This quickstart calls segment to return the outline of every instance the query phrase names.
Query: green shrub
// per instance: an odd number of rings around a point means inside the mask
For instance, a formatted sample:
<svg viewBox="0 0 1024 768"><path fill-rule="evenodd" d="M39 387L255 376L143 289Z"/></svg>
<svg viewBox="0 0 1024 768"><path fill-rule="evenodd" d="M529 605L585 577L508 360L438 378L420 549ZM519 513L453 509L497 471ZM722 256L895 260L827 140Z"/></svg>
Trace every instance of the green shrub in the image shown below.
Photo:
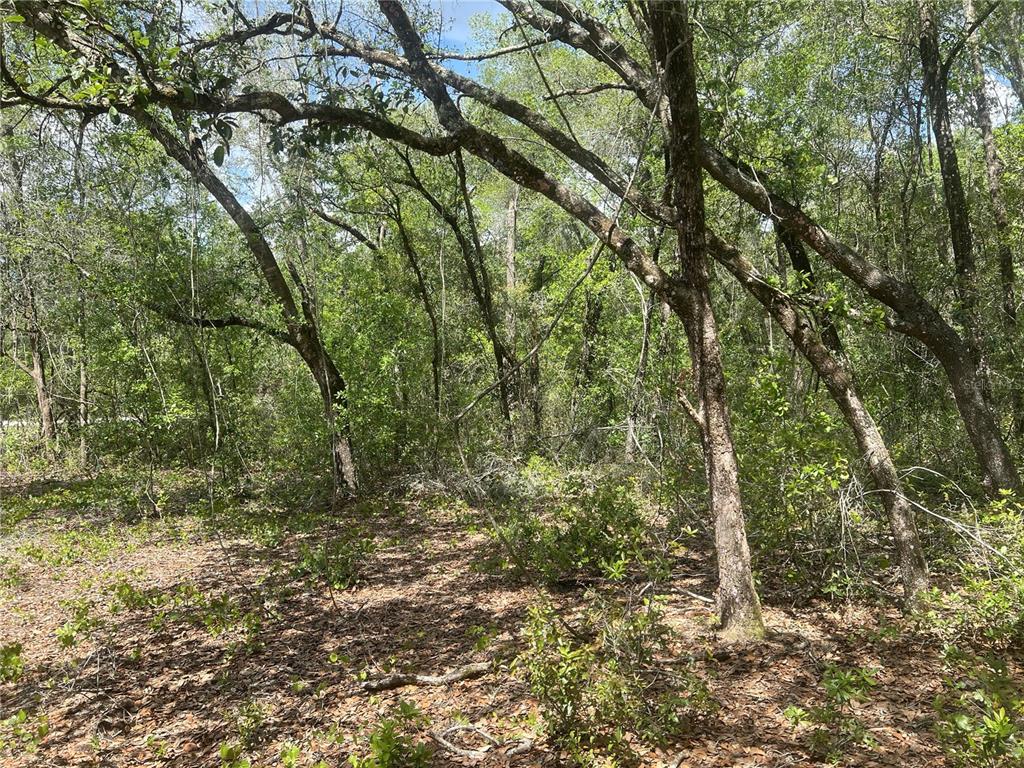
<svg viewBox="0 0 1024 768"><path fill-rule="evenodd" d="M640 572L650 578L663 578L666 574L666 561L652 535L652 522L638 499L639 494L629 484L605 482L593 487L569 484L561 495L546 499L536 499L511 505L501 522L496 523L493 534L504 550L508 565L524 576L535 577L549 584L602 576L619 581L631 573Z"/></svg>
<svg viewBox="0 0 1024 768"><path fill-rule="evenodd" d="M8 643L0 647L0 682L15 682L20 678L24 671L24 663L22 657L23 646L19 643Z"/></svg>
<svg viewBox="0 0 1024 768"><path fill-rule="evenodd" d="M80 598L75 600L62 601L63 606L70 609L71 616L56 632L56 636L62 646L69 648L75 646L83 636L87 636L96 628L102 624L101 619L93 614L94 604L86 598Z"/></svg>
<svg viewBox="0 0 1024 768"><path fill-rule="evenodd" d="M1007 768L1024 766L1024 693L1011 677L1004 661L994 657L981 658L961 653L956 648L947 648L945 653L947 668L943 693L937 697L934 705L938 716L936 732L952 764L966 768Z"/></svg>
<svg viewBox="0 0 1024 768"><path fill-rule="evenodd" d="M426 725L426 718L412 702L400 701L390 717L383 720L372 730L368 742L368 753L362 756L351 754L348 761L352 768L426 768L430 763L432 751L427 743L415 740L414 731L418 728Z"/></svg>
<svg viewBox="0 0 1024 768"><path fill-rule="evenodd" d="M947 645L983 644L996 649L1024 645L1024 507L1012 494L1004 493L970 522L971 534L969 547L950 551L948 556L958 570L959 583L953 588L942 591L936 588L923 600L915 616L920 625L939 634Z"/></svg>
<svg viewBox="0 0 1024 768"><path fill-rule="evenodd" d="M825 696L825 705L813 707L808 711L792 704L783 713L794 726L809 724L814 726L808 740L810 752L817 758L831 762L838 762L852 745L874 746L875 740L853 709L853 704L867 701L871 691L877 684L875 671L867 668L845 668L830 664L825 667L821 678Z"/></svg>
<svg viewBox="0 0 1024 768"><path fill-rule="evenodd" d="M650 744L662 744L713 708L706 685L689 670L668 672L657 664L659 656L667 653L669 634L658 603L650 599L611 600L594 596L594 604L574 628L561 618L547 602L532 607L526 629L527 647L516 663L524 669L531 691L539 701L549 735L579 766L593 763L602 754L629 758L637 740Z"/></svg>
<svg viewBox="0 0 1024 768"><path fill-rule="evenodd" d="M349 588L358 582L367 558L375 549L375 543L373 539L356 532L339 538L331 539L316 547L312 547L306 544L301 544L296 573L309 578L322 579L333 588L341 590Z"/></svg>

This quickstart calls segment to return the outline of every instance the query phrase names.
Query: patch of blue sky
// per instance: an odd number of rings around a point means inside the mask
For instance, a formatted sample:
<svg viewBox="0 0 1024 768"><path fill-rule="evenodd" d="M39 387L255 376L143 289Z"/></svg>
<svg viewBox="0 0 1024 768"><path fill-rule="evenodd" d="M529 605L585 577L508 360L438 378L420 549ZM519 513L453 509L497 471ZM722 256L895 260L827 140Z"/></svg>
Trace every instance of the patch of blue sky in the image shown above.
<svg viewBox="0 0 1024 768"><path fill-rule="evenodd" d="M460 53L465 53L477 50L480 44L470 20L477 15L496 17L504 13L505 9L495 0L431 0L431 4L438 12L442 21L438 48L443 50ZM469 77L477 74L478 62L452 60L446 63L452 69Z"/></svg>

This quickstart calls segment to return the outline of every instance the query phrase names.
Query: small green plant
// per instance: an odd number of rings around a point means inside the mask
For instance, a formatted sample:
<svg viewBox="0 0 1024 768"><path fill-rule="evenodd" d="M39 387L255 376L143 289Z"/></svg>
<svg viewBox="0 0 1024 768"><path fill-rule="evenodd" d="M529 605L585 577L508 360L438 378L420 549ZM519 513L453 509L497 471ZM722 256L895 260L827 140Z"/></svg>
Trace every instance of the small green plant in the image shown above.
<svg viewBox="0 0 1024 768"><path fill-rule="evenodd" d="M0 722L0 750L10 747L13 751L16 747L27 753L35 753L39 745L49 732L49 721L45 714L32 715L26 709L20 709L17 713L5 719Z"/></svg>
<svg viewBox="0 0 1024 768"><path fill-rule="evenodd" d="M22 675L24 671L24 663L22 657L23 646L19 643L8 643L0 647L0 682L16 682Z"/></svg>
<svg viewBox="0 0 1024 768"><path fill-rule="evenodd" d="M667 562L651 536L651 523L635 489L628 483L599 482L596 486L569 483L563 494L551 498L541 507L532 499L510 505L501 521L495 524L492 534L504 551L508 567L527 577L536 577L549 585L599 577L621 582L630 573L639 572L652 579L664 577L667 572Z"/></svg>
<svg viewBox="0 0 1024 768"><path fill-rule="evenodd" d="M1024 693L1012 678L1004 660L992 657L975 657L948 646L945 654L947 673L944 679L944 692L937 697L934 705L938 716L936 732L951 763L964 768L1018 768L1024 764Z"/></svg>
<svg viewBox="0 0 1024 768"><path fill-rule="evenodd" d="M281 763L284 768L297 768L301 754L301 747L293 742L286 742L281 748L279 754Z"/></svg>
<svg viewBox="0 0 1024 768"><path fill-rule="evenodd" d="M301 545L296 570L297 575L315 579L324 579L333 589L344 590L357 583L367 558L376 549L373 538L357 534L335 538L313 548L307 544Z"/></svg>
<svg viewBox="0 0 1024 768"><path fill-rule="evenodd" d="M657 745L684 731L693 721L714 708L706 685L688 670L674 670L670 678L657 658L666 653L669 634L659 603L649 599L612 600L593 596L594 605L573 628L546 602L532 607L526 629L527 648L517 661L525 671L532 692L538 698L549 735L579 766L591 763L600 752L611 758L635 759L634 747L638 741Z"/></svg>
<svg viewBox="0 0 1024 768"><path fill-rule="evenodd" d="M807 710L792 704L784 710L783 714L794 727L812 726L808 741L810 751L816 758L830 762L838 762L850 747L857 745L872 747L875 743L873 736L856 714L853 704L866 702L877 683L875 670L860 667L846 668L830 664L822 672L822 685L825 696L825 704Z"/></svg>
<svg viewBox="0 0 1024 768"><path fill-rule="evenodd" d="M83 636L87 636L103 622L93 614L94 604L86 598L80 598L75 600L63 601L62 605L71 610L71 616L56 632L57 638L61 645L67 648L75 646Z"/></svg>
<svg viewBox="0 0 1024 768"><path fill-rule="evenodd" d="M381 721L370 734L368 741L368 752L361 756L352 754L348 761L352 768L426 768L430 763L432 751L427 742L415 740L414 732L426 724L426 718L413 703L401 699L391 716Z"/></svg>
<svg viewBox="0 0 1024 768"><path fill-rule="evenodd" d="M222 768L251 768L251 764L249 760L243 757L244 749L243 745L235 742L221 744L218 752Z"/></svg>
<svg viewBox="0 0 1024 768"><path fill-rule="evenodd" d="M268 712L264 705L256 701L251 700L240 705L234 713L234 725L241 746L245 748L251 748L255 746L261 741Z"/></svg>

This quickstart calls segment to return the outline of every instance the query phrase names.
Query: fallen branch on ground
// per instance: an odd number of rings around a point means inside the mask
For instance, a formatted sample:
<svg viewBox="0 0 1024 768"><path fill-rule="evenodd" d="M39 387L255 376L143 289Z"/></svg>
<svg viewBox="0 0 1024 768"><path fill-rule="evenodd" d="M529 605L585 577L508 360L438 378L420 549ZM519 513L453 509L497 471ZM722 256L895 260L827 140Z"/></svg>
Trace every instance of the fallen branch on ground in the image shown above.
<svg viewBox="0 0 1024 768"><path fill-rule="evenodd" d="M504 754L509 755L523 754L533 748L533 739L524 738L500 742L479 726L471 725L454 725L439 733L431 732L431 737L443 748L459 756L474 759L482 759L486 757L490 748L509 747ZM477 734L490 746L484 749L472 749L458 746L447 739L451 734L459 731L469 731Z"/></svg>
<svg viewBox="0 0 1024 768"><path fill-rule="evenodd" d="M491 668L491 662L480 662L469 664L441 675L426 675L407 673L398 673L374 680L364 681L361 686L363 690L370 692L384 691L412 685L448 685L465 680L479 677L487 673Z"/></svg>

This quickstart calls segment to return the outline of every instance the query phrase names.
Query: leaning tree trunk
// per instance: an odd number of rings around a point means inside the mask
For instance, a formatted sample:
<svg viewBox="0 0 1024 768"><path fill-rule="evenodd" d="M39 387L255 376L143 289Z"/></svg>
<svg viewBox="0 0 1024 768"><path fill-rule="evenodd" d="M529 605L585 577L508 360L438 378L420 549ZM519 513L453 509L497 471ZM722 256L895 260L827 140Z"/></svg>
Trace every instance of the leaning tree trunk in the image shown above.
<svg viewBox="0 0 1024 768"><path fill-rule="evenodd" d="M767 310L787 335L800 353L808 360L838 406L853 433L859 449L865 459L874 485L881 497L892 533L907 605L913 605L928 588L928 573L912 507L903 491L897 470L878 426L857 393L852 376L842 355L815 329L788 294L771 286L737 250L719 239L712 238L711 252Z"/></svg>
<svg viewBox="0 0 1024 768"><path fill-rule="evenodd" d="M688 2L653 1L648 5L654 34L654 46L662 69L663 85L669 101L671 120L668 137L670 174L673 180L673 200L678 215L677 232L683 301L681 318L685 327L699 403L698 412L715 533L719 577L717 604L724 634L737 638L762 636L764 628L759 599L755 590L738 478L738 465L732 438L726 395L726 384L716 323L712 307L706 261L706 231L702 172L696 149L700 138L700 117L697 99L696 72Z"/></svg>
<svg viewBox="0 0 1024 768"><path fill-rule="evenodd" d="M147 111L140 109L132 112L134 117L195 180L205 187L232 219L245 240L264 280L283 316L287 331L283 340L298 351L318 386L329 428L333 475L336 493L356 491L357 479L351 444L345 381L328 353L318 330L315 316L304 292L300 310L272 248L260 228L240 201L210 168L203 156L191 149ZM303 287L297 274L292 274L301 292Z"/></svg>

